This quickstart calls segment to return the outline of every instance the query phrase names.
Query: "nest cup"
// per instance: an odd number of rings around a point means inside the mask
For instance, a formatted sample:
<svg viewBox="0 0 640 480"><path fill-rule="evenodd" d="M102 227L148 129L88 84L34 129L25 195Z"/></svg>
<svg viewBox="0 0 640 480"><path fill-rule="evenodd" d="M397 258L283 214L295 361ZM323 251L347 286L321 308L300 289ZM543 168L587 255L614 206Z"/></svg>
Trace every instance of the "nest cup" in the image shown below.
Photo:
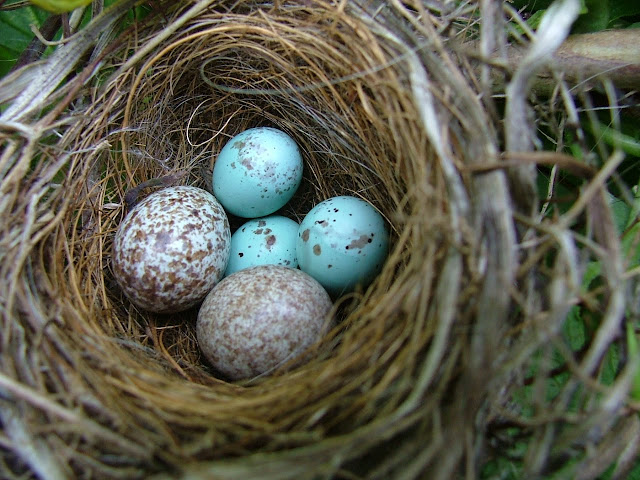
<svg viewBox="0 0 640 480"><path fill-rule="evenodd" d="M27 221L12 217L7 244L19 268L7 271L2 392L23 403L4 409L2 425L50 426L41 441L30 436L14 467L63 475L138 478L163 473L223 478L387 478L413 478L428 470L437 478L451 478L487 458L484 435L509 408L511 396L522 385L530 354L556 335L569 307L561 296L546 295L546 284L575 294L574 261L556 236L536 244L536 229L511 207L530 208L533 201L518 199L518 192L534 187L535 171L513 167L512 176L499 168L478 168L498 161L500 123L479 92L475 65L443 45L444 24L461 33L469 26L454 9L437 18L422 5L303 2L202 2L169 8L122 32L108 48L100 42L75 79L44 98L42 119L11 137L4 152L22 152L11 168L4 166L6 200ZM375 283L342 299L335 305L340 324L308 352L308 363L285 366L260 378L231 384L212 370L200 353L195 336L196 309L173 315L157 315L138 310L119 292L110 268L112 239L136 188L140 197L169 184L194 185L211 191L211 172L217 153L236 133L257 126L273 126L295 138L304 158L304 182L292 201L279 212L299 221L313 205L334 195L353 195L367 200L390 222L392 251ZM531 471L539 471L556 437L549 432ZM538 269L546 251L558 249L553 266ZM533 438L554 420L547 420L525 432ZM516 242L527 234L531 248L516 252ZM596 417L599 426L613 423L616 415ZM551 319L552 326L535 323L537 318ZM580 443L581 430L568 433Z"/></svg>
<svg viewBox="0 0 640 480"><path fill-rule="evenodd" d="M406 91L407 73L388 65L395 63L390 52L369 48L378 39L361 25L352 25L337 12L298 6L261 16L249 9L198 16L132 72L131 88L123 102L122 124L108 129L121 131L116 135L123 149L101 163L108 173L102 180L105 194L117 202L141 185L152 184L140 194L152 192L155 178L163 184L183 183L211 190L211 172L216 156L230 138L250 127L271 126L287 132L298 144L305 160L303 184L293 199L277 213L300 221L316 203L336 195L354 195L371 202L389 222L392 232L392 253L380 276L372 286L340 300L337 314L342 318L340 330L319 347L318 361L344 342L343 335L361 335L375 323L393 321L392 310L399 308L401 282L394 284L400 271L407 276L412 258L418 259L420 272L438 272L442 246L448 242L447 200L441 173L415 119L419 117L414 100ZM137 325L155 324L166 330L158 341L169 362L187 379L207 382L209 375L193 336L193 311L160 319L135 310L124 297L110 295L110 302L134 313ZM101 226L104 236L104 262L108 267L110 237L127 208L116 210ZM398 238L406 228L416 228L415 238ZM343 352L345 365L357 350L353 346ZM230 216L232 231L247 220ZM114 293L109 271L105 273L109 292ZM328 364L321 368L335 369Z"/></svg>

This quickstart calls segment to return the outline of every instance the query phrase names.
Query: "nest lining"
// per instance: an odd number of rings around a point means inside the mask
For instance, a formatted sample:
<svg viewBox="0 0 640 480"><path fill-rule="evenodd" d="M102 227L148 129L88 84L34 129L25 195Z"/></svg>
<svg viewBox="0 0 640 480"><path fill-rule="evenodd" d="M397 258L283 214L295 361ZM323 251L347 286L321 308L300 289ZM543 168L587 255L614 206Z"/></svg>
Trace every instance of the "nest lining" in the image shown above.
<svg viewBox="0 0 640 480"><path fill-rule="evenodd" d="M8 325L3 334L3 371L25 383L33 393L22 408L24 426L51 424L44 441L29 444L40 464L65 474L138 477L167 468L197 474L212 472L223 478L302 478L306 475L383 477L401 471L409 478L429 468L444 479L485 455L475 446L490 420L510 415L503 407L529 365L525 357L555 336L570 304L541 298L529 289L546 281L567 295L575 290L575 261L559 233L535 242L537 223L511 211L508 177L500 170L473 176L466 167L494 161L499 147L496 120L474 90L475 71L447 51L435 27L454 26L461 12L436 18L420 6L385 5L371 11L362 4L336 6L321 2L267 6L259 4L228 5L222 2L192 15L187 5L121 39L122 46L110 54L94 87L82 89L68 114L30 136L17 134L5 141L5 159L17 150L25 158L35 152L33 166L4 167L4 201L13 212L25 212L27 223L15 222L9 241L21 267L7 275ZM111 240L126 210L125 194L140 184L159 178L209 189L210 169L225 141L246 128L271 125L290 133L302 150L305 163L303 187L282 213L298 220L317 202L334 195L358 195L375 205L392 226L393 247L382 273L371 287L339 302L341 324L315 348L315 359L298 368L236 385L217 378L201 357L194 334L195 311L161 317L138 311L118 292L110 270ZM516 257L514 218L530 229L531 252ZM547 252L559 249L551 269L535 268ZM1 417L4 428L17 416L17 407ZM167 29L173 31L162 43L154 42ZM130 51L147 51L133 63ZM497 409L487 411L487 397Z"/></svg>

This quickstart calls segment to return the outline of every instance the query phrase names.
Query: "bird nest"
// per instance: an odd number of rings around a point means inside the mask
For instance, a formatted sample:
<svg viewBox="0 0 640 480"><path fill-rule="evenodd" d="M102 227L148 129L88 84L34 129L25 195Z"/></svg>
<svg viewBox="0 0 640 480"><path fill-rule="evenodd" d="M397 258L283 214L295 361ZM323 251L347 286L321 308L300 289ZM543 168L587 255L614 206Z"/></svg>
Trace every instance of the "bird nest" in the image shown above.
<svg viewBox="0 0 640 480"><path fill-rule="evenodd" d="M135 478L153 475L190 478L408 478L488 475L487 461L512 461L531 476L571 470L592 478L617 460L620 469L637 450L638 420L625 405L632 369L623 367L607 387L598 378L620 334L627 296L623 262L603 187L620 159L614 155L599 168L550 152L536 151L534 139L537 121L563 123L575 107L570 93L531 109L526 86L535 71L488 59L506 45L509 20L504 12L471 3L399 2L170 2L136 21L121 20L134 2L125 0L97 16L44 60L21 69L0 85L4 107L0 124L2 140L0 201L2 205L1 283L0 466L4 476ZM382 271L371 286L337 300L334 311L338 324L313 350L308 363L233 384L217 377L200 353L195 334L196 310L161 316L139 310L124 297L113 278L111 245L116 229L134 200L166 185L192 185L211 190L211 168L224 142L246 128L273 125L297 141L304 158L304 184L281 213L299 221L315 203L337 194L365 198L389 221L392 248ZM573 174L583 188L560 209L538 201L537 165L550 165ZM599 321L585 326L580 346L566 340L567 322L577 307ZM583 277L595 261L602 267L587 284Z"/></svg>

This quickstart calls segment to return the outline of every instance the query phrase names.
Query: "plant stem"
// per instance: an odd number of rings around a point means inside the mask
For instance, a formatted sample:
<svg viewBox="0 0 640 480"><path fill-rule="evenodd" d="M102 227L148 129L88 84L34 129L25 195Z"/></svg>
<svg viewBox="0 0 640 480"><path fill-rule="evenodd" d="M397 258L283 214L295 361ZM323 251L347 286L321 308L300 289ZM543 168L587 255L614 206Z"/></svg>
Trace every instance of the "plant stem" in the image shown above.
<svg viewBox="0 0 640 480"><path fill-rule="evenodd" d="M572 85L583 84L596 85L604 78L610 79L617 88L628 90L640 90L640 29L625 29L623 30L610 30L591 33L570 35L557 50L553 56L550 69L541 72L535 82L534 89L538 91L545 91L550 92L557 82L552 72L561 72L565 81ZM514 46L509 49L508 54L509 65L513 67L519 65L525 53L521 47Z"/></svg>

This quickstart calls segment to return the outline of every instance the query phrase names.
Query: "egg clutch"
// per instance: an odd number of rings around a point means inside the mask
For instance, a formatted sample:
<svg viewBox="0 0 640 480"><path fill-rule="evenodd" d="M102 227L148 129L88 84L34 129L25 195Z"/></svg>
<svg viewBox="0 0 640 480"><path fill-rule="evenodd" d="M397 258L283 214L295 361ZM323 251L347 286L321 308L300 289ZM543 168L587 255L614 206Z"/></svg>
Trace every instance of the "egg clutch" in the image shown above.
<svg viewBox="0 0 640 480"><path fill-rule="evenodd" d="M193 186L166 187L147 196L132 209L120 224L114 239L112 262L114 276L123 293L140 309L158 313L176 313L199 305L196 333L200 349L212 366L233 381L267 374L285 362L297 357L326 333L334 325L329 316L333 298L370 284L380 272L388 252L389 232L386 222L371 204L354 196L336 196L320 202L307 213L300 223L276 213L292 199L302 181L303 159L296 142L286 133L271 127L258 127L245 130L228 141L217 156L213 170L213 194ZM247 219L232 235L227 214Z"/></svg>

